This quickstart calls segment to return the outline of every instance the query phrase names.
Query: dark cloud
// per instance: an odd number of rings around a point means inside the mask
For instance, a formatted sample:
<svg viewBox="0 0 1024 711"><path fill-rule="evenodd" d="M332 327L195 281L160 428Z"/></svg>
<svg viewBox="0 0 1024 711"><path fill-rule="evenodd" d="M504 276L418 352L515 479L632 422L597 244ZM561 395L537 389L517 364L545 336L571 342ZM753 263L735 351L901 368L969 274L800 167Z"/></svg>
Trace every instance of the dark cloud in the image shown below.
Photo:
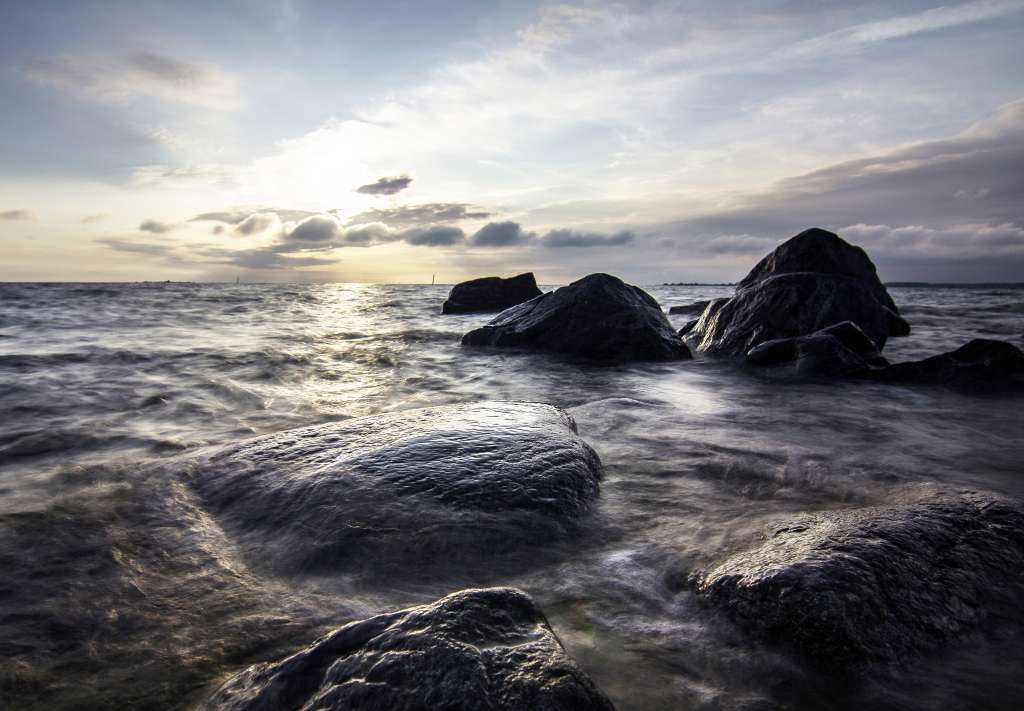
<svg viewBox="0 0 1024 711"><path fill-rule="evenodd" d="M272 213L253 213L235 227L235 232L244 235L249 235L262 232L275 222L275 215Z"/></svg>
<svg viewBox="0 0 1024 711"><path fill-rule="evenodd" d="M154 234L164 234L176 228L176 225L164 223L149 219L148 219L141 222L138 228L141 231L148 232Z"/></svg>
<svg viewBox="0 0 1024 711"><path fill-rule="evenodd" d="M393 195L407 188L412 183L412 178L404 174L400 176L390 177L383 177L372 183L361 186L354 191L370 195Z"/></svg>
<svg viewBox="0 0 1024 711"><path fill-rule="evenodd" d="M635 234L631 231L621 231L610 235L588 232L580 232L568 229L560 229L548 232L541 241L543 245L550 248L582 248L623 245L632 242L635 238Z"/></svg>
<svg viewBox="0 0 1024 711"><path fill-rule="evenodd" d="M472 246L481 247L505 247L524 243L534 238L534 233L524 232L518 223L511 221L490 222L475 233L469 241Z"/></svg>
<svg viewBox="0 0 1024 711"><path fill-rule="evenodd" d="M102 244L113 250L122 252L160 256L167 256L171 254L171 246L164 243L155 243L141 242L128 239L114 238L104 238L95 240L96 243Z"/></svg>
<svg viewBox="0 0 1024 711"><path fill-rule="evenodd" d="M404 205L390 208L372 209L349 218L347 224L359 224L379 222L394 226L415 226L468 220L487 219L492 214L472 205L464 203L426 203L415 205Z"/></svg>
<svg viewBox="0 0 1024 711"><path fill-rule="evenodd" d="M20 220L29 220L34 218L30 211L21 209L12 209L0 212L0 220L7 220L11 221Z"/></svg>
<svg viewBox="0 0 1024 711"><path fill-rule="evenodd" d="M442 226L423 228L414 228L401 233L401 238L408 244L420 246L450 246L463 241L465 237L464 231L456 226Z"/></svg>
<svg viewBox="0 0 1024 711"><path fill-rule="evenodd" d="M217 235L221 234L224 230L224 226L222 225L215 225L213 229L212 230L212 234Z"/></svg>
<svg viewBox="0 0 1024 711"><path fill-rule="evenodd" d="M340 236L341 230L339 223L333 218L323 215L318 215L305 219L284 236L287 242L320 245L330 245Z"/></svg>

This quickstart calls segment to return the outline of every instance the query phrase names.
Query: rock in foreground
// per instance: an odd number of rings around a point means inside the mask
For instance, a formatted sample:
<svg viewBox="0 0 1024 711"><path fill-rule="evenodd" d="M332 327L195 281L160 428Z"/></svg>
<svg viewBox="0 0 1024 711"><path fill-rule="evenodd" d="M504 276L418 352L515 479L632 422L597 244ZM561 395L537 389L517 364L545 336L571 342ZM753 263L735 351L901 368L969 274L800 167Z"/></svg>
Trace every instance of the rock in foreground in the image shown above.
<svg viewBox="0 0 1024 711"><path fill-rule="evenodd" d="M879 280L874 266L862 249L849 244L833 233L818 229L810 229L788 240L767 256L739 283L735 295L727 301L707 308L691 334L702 351L741 356L765 341L808 335L842 321L853 321L880 349L890 335L906 335L910 328L899 315L891 298Z"/></svg>
<svg viewBox="0 0 1024 711"><path fill-rule="evenodd" d="M204 704L207 711L299 711L307 708L322 711L422 711L517 710L556 711L613 710L612 704L565 652L540 611L524 593L510 588L459 591L430 604L369 618L339 628L293 656L276 663L254 665L228 681Z"/></svg>
<svg viewBox="0 0 1024 711"><path fill-rule="evenodd" d="M504 311L488 324L463 335L463 345L534 348L604 362L650 361L690 358L689 350L672 328L657 302L645 291L606 274L592 274L571 284Z"/></svg>
<svg viewBox="0 0 1024 711"><path fill-rule="evenodd" d="M499 311L524 302L541 295L533 273L525 273L510 278L490 277L480 278L460 283L454 286L442 307L442 314L448 314Z"/></svg>
<svg viewBox="0 0 1024 711"><path fill-rule="evenodd" d="M191 464L191 482L228 532L250 544L262 561L291 570L322 566L408 575L479 560L528 545L545 543L566 533L597 498L601 468L597 455L577 434L573 418L555 407L538 403L483 402L397 412L298 429L260 437L216 452Z"/></svg>
<svg viewBox="0 0 1024 711"><path fill-rule="evenodd" d="M703 575L697 584L700 592L739 620L828 662L867 661L896 661L948 641L972 629L989 614L1020 607L1024 597L1024 515L1018 503L985 493L934 497L910 504L837 511L798 518L775 528L761 547L735 555Z"/></svg>

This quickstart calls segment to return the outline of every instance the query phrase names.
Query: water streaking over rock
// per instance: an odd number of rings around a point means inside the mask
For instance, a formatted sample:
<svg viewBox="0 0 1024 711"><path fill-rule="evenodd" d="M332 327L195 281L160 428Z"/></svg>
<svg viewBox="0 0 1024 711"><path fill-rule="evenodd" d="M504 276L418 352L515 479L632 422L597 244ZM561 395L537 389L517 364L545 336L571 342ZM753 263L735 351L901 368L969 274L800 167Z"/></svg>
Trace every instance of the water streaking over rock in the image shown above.
<svg viewBox="0 0 1024 711"><path fill-rule="evenodd" d="M987 601L977 624L964 625L951 640L924 645L896 667L875 662L869 673L840 677L711 603L693 586L693 577L764 543L763 532L805 518L916 504L929 490L990 492L1017 501L1024 496L1024 409L1018 396L864 380L779 378L767 368L696 353L694 359L595 365L536 350L473 348L459 344L494 315L441 315L451 285L0 284L0 708L37 711L61 709L195 709L227 681L258 663L276 665L346 624L429 604L466 588L521 588L542 612L571 660L621 710L1017 708L1024 693L1024 634ZM501 434L490 469L479 479L528 476L521 463L545 459L515 432L553 444L555 454L573 453L584 442L598 454L604 470L597 493L579 493L581 508L557 509L551 489L525 489L522 507L487 510L508 499L501 485L483 508L443 501L438 491L386 497L370 481L392 488L383 463L403 441L417 441L418 461L444 463L444 446L432 460L431 433L447 431L444 418L420 418L416 413L490 411L479 426L454 417L456 439L472 451L475 433ZM1004 288L891 287L887 290L913 329L908 338L888 338L882 354L891 363L915 362L953 351L977 338L1024 345L1024 290ZM273 507L268 490L279 471L283 496L312 472L354 472L366 500L331 494L334 478L290 519ZM270 452L307 427L311 433L354 432L364 417L371 422L419 423L421 435L402 440L411 423L378 428L371 445L335 435L331 446L292 449L295 459L276 468ZM373 537L366 528L307 530L298 520L334 523L329 507L379 526L403 497L411 513ZM733 287L642 287L664 308L733 296ZM343 534L342 555L317 557L325 532ZM429 528L444 511L461 511L468 528ZM524 403L525 415L504 415L490 403ZM489 532L508 531L505 542L482 556ZM384 559L408 545L403 567ZM237 481L238 502L217 482ZM693 317L665 315L676 330Z"/></svg>
<svg viewBox="0 0 1024 711"><path fill-rule="evenodd" d="M601 467L596 453L576 435L576 424L565 412L541 403L483 402L410 410L286 431L226 448L188 465L189 478L208 506L233 531L247 537L254 556L293 571L326 565L342 571L372 568L377 574L433 576L444 568L478 562L506 551L521 552L524 546L548 543L565 535L597 497Z"/></svg>

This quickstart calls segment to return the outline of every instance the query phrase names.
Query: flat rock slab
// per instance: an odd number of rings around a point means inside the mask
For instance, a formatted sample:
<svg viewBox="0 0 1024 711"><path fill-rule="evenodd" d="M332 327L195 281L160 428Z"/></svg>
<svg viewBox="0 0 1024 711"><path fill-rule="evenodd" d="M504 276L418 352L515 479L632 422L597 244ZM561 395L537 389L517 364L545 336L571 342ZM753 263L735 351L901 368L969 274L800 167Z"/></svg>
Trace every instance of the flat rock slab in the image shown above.
<svg viewBox="0 0 1024 711"><path fill-rule="evenodd" d="M958 349L921 360L898 363L878 371L870 370L860 373L863 377L898 384L941 385L970 390L985 390L994 387L1012 387L1016 390L1024 386L1024 352L1011 343L989 339L974 339Z"/></svg>
<svg viewBox="0 0 1024 711"><path fill-rule="evenodd" d="M608 363L669 360L691 357L689 350L672 328L656 300L640 288L626 284L616 277L605 274L592 274L571 284L504 311L488 324L463 335L462 345L528 348L543 350Z"/></svg>
<svg viewBox="0 0 1024 711"><path fill-rule="evenodd" d="M543 543L567 532L598 496L601 467L598 456L577 434L575 422L562 410L540 403L482 402L397 412L286 431L260 437L217 451L190 464L188 476L206 504L229 532L247 538L266 561L290 569L325 566L409 569L476 559L529 544Z"/></svg>
<svg viewBox="0 0 1024 711"><path fill-rule="evenodd" d="M806 652L823 662L898 661L952 640L976 627L984 618L1019 608L1024 601L1024 513L1018 502L987 494L938 495L915 503L829 512L797 518L774 528L760 547L732 556L697 579L698 591L739 621Z"/></svg>
<svg viewBox="0 0 1024 711"><path fill-rule="evenodd" d="M511 278L485 277L459 283L454 286L442 307L442 314L448 314L499 311L524 302L541 295L533 273L524 273Z"/></svg>
<svg viewBox="0 0 1024 711"><path fill-rule="evenodd" d="M538 711L612 711L613 705L568 656L542 614L525 593L507 588L458 591L433 603L350 623L328 634L309 647L279 662L252 666L225 683L202 707L208 711L377 711L459 711L531 709Z"/></svg>

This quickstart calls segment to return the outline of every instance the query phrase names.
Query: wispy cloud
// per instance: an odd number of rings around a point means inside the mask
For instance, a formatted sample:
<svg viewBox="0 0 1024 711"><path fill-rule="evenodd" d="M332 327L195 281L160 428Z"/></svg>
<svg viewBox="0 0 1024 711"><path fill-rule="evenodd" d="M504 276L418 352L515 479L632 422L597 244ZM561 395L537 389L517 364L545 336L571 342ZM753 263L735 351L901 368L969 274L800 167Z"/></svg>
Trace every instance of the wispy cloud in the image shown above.
<svg viewBox="0 0 1024 711"><path fill-rule="evenodd" d="M0 220L10 221L23 220L29 220L33 219L33 215L30 211L23 209L9 209L11 210L0 211Z"/></svg>
<svg viewBox="0 0 1024 711"><path fill-rule="evenodd" d="M147 219L140 223L138 227L139 231L148 232L154 234L163 234L171 231L177 228L177 225L165 223L150 219Z"/></svg>
<svg viewBox="0 0 1024 711"><path fill-rule="evenodd" d="M141 97L149 97L164 101L192 105L215 110L229 110L237 108L241 102L238 80L231 74L213 64L187 61L151 51L137 51L126 55L116 56L95 54L85 55L62 55L57 57L32 61L24 67L25 76L37 84L101 103L125 104Z"/></svg>

